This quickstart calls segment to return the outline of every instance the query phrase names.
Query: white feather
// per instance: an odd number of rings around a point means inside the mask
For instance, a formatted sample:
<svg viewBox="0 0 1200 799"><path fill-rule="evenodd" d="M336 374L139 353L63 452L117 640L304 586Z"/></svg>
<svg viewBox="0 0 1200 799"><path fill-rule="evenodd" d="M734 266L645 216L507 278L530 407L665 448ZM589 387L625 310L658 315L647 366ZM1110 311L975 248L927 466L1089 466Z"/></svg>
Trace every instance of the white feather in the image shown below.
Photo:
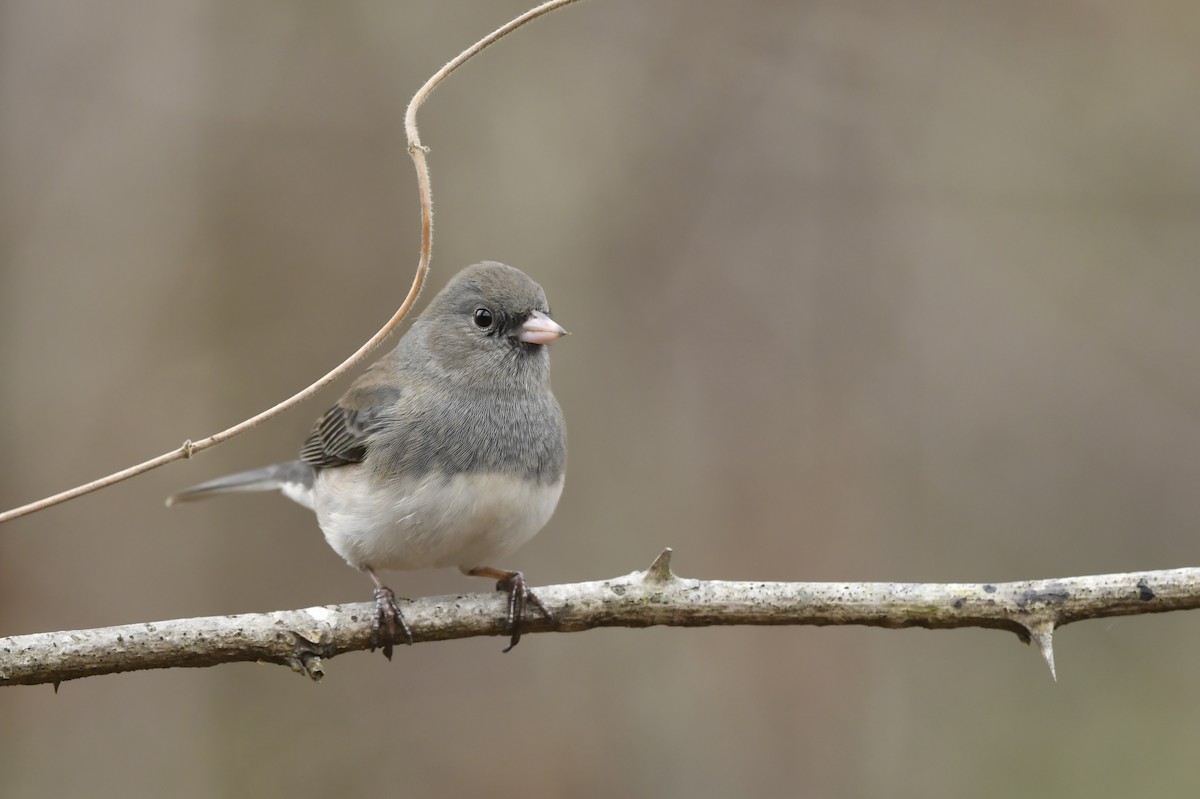
<svg viewBox="0 0 1200 799"><path fill-rule="evenodd" d="M402 570L456 566L465 569L493 564L531 539L548 521L563 490L563 480L547 486L515 476L497 473L468 473L449 478L436 473L419 480L407 480L382 486L376 483L359 467L344 467L319 471L314 496L316 516L330 546L355 568Z"/></svg>

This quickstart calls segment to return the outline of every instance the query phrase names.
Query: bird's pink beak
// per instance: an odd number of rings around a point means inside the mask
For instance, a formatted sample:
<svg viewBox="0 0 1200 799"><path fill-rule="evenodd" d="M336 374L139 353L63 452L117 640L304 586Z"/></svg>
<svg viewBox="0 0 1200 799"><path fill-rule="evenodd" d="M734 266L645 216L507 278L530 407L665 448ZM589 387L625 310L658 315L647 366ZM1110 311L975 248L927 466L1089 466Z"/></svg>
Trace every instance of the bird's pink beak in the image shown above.
<svg viewBox="0 0 1200 799"><path fill-rule="evenodd" d="M526 321L522 324L516 337L522 342L539 345L548 344L567 334L567 331L546 314L540 311L534 310Z"/></svg>

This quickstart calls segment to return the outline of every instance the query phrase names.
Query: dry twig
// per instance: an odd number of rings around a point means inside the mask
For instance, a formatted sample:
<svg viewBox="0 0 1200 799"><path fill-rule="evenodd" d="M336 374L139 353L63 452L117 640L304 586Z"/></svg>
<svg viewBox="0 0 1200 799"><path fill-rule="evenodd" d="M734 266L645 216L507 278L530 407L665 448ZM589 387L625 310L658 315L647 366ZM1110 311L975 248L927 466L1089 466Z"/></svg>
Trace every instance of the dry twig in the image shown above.
<svg viewBox="0 0 1200 799"><path fill-rule="evenodd" d="M413 306L425 281L430 263L432 242L432 199L429 170L426 158L428 148L421 144L415 114L436 87L457 68L501 38L540 16L578 0L552 0L532 9L489 34L461 53L426 81L413 97L406 110L405 126L409 152L416 168L421 209L421 249L418 265L408 294L396 312L379 331L337 367L301 391L266 410L227 429L196 441L188 440L176 449L104 477L28 504L0 513L0 524L107 487L169 463L183 459L222 443L296 406L345 374L388 337Z"/></svg>

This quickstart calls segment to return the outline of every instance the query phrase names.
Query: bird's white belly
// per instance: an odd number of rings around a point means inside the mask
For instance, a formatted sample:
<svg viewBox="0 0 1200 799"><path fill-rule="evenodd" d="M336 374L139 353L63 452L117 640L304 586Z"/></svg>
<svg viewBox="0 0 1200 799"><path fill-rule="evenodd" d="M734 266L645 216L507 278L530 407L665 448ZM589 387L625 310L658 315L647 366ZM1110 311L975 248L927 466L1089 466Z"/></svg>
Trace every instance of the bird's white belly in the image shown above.
<svg viewBox="0 0 1200 799"><path fill-rule="evenodd" d="M359 467L344 467L319 471L314 492L317 519L329 545L353 567L400 570L454 566L466 569L487 565L519 548L536 534L549 519L562 492L563 480L546 485L499 473L470 473L448 478L439 474L382 486L361 472Z"/></svg>

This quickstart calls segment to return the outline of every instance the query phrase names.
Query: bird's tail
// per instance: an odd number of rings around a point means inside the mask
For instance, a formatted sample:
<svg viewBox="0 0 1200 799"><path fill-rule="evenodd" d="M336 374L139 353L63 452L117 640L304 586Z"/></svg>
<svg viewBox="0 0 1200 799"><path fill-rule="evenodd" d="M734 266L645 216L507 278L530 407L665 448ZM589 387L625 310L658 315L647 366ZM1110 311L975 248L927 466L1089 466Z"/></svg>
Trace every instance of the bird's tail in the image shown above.
<svg viewBox="0 0 1200 799"><path fill-rule="evenodd" d="M251 492L277 490L300 504L309 508L313 507L312 492L315 474L310 464L297 460L228 475L187 488L169 497L166 501L167 506L202 499L215 494L238 492Z"/></svg>

